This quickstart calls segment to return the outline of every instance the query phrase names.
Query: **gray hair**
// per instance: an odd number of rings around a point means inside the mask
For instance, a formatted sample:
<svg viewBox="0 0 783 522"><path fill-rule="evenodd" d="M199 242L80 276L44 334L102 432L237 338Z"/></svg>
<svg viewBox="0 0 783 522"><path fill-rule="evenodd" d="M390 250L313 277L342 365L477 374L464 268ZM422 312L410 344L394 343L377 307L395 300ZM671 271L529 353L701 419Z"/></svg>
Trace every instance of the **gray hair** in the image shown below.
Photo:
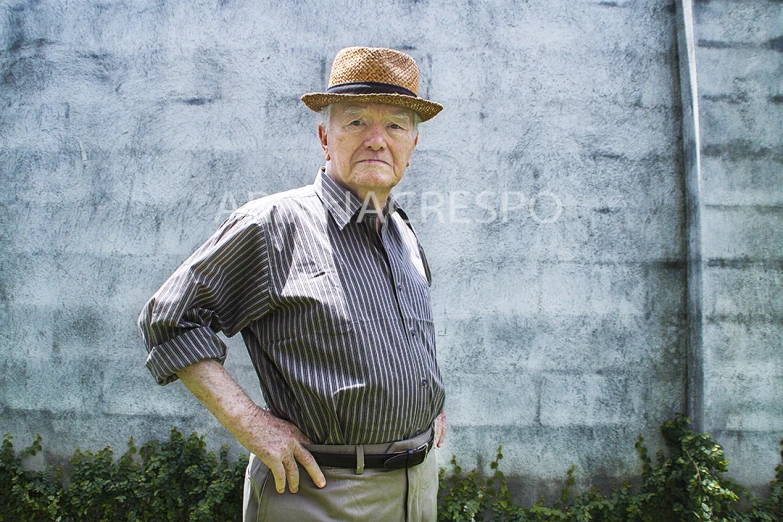
<svg viewBox="0 0 783 522"><path fill-rule="evenodd" d="M334 104L330 104L323 108L320 112L322 124L328 130ZM418 130L418 126L421 122L421 118L419 114L412 110L411 110L413 117L414 130Z"/></svg>
<svg viewBox="0 0 783 522"><path fill-rule="evenodd" d="M329 104L322 108L320 112L322 125L327 129L328 129L331 117L332 109L334 104Z"/></svg>

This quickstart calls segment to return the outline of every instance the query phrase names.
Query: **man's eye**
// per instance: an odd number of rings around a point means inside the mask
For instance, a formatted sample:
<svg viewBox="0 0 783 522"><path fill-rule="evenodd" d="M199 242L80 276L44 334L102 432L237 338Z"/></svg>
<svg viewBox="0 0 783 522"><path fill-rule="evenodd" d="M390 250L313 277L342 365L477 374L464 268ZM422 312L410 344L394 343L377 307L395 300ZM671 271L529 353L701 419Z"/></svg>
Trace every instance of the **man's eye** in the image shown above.
<svg viewBox="0 0 783 522"><path fill-rule="evenodd" d="M394 123L393 122L390 126L390 128L397 130L404 130L404 129L401 125Z"/></svg>
<svg viewBox="0 0 783 522"><path fill-rule="evenodd" d="M349 125L356 126L362 125L362 121L360 120L354 120L350 122Z"/></svg>

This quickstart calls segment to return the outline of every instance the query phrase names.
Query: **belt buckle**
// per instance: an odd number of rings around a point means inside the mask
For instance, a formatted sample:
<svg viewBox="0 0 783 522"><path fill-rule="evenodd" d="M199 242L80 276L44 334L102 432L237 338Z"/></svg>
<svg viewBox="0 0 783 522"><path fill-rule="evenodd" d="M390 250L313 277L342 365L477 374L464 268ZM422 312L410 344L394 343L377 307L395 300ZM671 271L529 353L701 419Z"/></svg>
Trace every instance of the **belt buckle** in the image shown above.
<svg viewBox="0 0 783 522"><path fill-rule="evenodd" d="M433 439L429 439L431 440L422 444L418 447L414 449L415 452L424 451L424 458L425 460L427 456L431 446L430 445Z"/></svg>

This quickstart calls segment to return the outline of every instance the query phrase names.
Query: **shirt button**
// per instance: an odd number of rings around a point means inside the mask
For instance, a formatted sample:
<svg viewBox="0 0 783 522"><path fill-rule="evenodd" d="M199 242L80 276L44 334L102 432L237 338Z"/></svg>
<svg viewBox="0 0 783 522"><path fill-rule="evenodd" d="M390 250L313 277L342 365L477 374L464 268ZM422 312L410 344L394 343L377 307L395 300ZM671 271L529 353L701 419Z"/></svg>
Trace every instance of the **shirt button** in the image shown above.
<svg viewBox="0 0 783 522"><path fill-rule="evenodd" d="M421 381L422 386L426 387L428 384L426 378L423 378Z"/></svg>
<svg viewBox="0 0 783 522"><path fill-rule="evenodd" d="M397 285L398 290L402 290L402 285L403 284L399 283Z"/></svg>

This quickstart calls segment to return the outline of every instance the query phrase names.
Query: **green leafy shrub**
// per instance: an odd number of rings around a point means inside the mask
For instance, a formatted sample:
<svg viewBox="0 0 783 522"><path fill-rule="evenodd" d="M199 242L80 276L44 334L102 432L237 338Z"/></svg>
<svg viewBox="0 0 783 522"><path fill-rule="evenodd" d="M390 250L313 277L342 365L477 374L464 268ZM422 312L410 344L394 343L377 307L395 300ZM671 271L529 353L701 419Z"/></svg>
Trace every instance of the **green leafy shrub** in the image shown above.
<svg viewBox="0 0 783 522"><path fill-rule="evenodd" d="M616 522L666 522L670 521L697 522L706 521L783 522L783 465L777 465L770 496L766 499L755 498L744 488L723 476L729 466L721 446L709 434L692 432L688 427L691 420L679 414L675 419L664 423L661 429L665 444L665 451L659 451L653 463L641 435L635 445L642 462L641 485L633 489L628 483L615 489L607 497L595 488L571 498L575 466L568 471L561 497L548 508L542 500L527 509L515 505L508 490L505 476L499 468L499 461L503 458L501 445L491 466L493 476L486 478L476 469L464 473L453 456L449 474L441 468L439 498L439 521L481 521L488 520L526 522L531 521ZM740 509L740 497L750 508Z"/></svg>
<svg viewBox="0 0 783 522"><path fill-rule="evenodd" d="M174 428L167 443L151 440L137 450L131 438L126 452L115 462L112 450L108 447L95 453L76 450L71 461L69 480L65 481L62 469L51 469L41 472L25 470L14 452L10 435L5 435L0 456L0 522L75 521L241 521L242 488L247 457L243 455L235 462L228 461L228 447L221 448L219 458L207 451L204 439L195 433L186 438ZM35 442L21 453L20 458L42 451L41 440L38 436Z"/></svg>
<svg viewBox="0 0 783 522"><path fill-rule="evenodd" d="M22 469L21 458L35 455L42 450L42 438L38 435L32 445L21 452L20 458L17 458L9 435L5 435L0 453L0 521L31 521L56 520L61 510L59 503L62 492L58 477L53 476L53 472L50 468L45 472L35 472Z"/></svg>

